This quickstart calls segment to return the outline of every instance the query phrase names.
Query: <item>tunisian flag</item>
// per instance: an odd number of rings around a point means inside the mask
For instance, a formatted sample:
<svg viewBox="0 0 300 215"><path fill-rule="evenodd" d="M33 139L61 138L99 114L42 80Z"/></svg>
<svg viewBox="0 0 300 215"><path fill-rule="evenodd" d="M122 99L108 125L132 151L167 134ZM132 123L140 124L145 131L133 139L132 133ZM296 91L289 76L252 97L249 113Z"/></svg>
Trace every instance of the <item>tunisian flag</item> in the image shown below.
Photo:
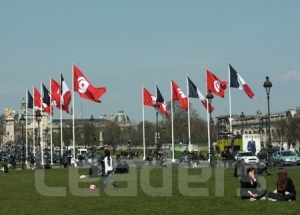
<svg viewBox="0 0 300 215"><path fill-rule="evenodd" d="M225 91L227 87L227 83L229 82L223 81L222 81L216 76L208 70L206 70L207 80L207 92L210 91L216 95L220 96L220 97L224 98Z"/></svg>
<svg viewBox="0 0 300 215"><path fill-rule="evenodd" d="M74 80L73 78L74 91L78 92L80 96L81 97L86 99L89 100L100 103L101 101L99 100L102 95L106 92L106 88L104 87L95 88L87 79L84 75L80 70L80 69L73 65L73 74Z"/></svg>
<svg viewBox="0 0 300 215"><path fill-rule="evenodd" d="M143 95L144 99L143 104L149 106L154 107L155 101L156 103L156 99L144 86L143 88Z"/></svg>
<svg viewBox="0 0 300 215"><path fill-rule="evenodd" d="M229 64L230 74L230 87L233 88L239 88L240 90L244 90L244 91L248 96L248 97L252 98L254 95L254 94L248 85L240 75L235 71L233 67Z"/></svg>
<svg viewBox="0 0 300 215"><path fill-rule="evenodd" d="M172 100L179 100L181 108L185 110L188 110L188 100L184 93L182 91L176 83L172 80L171 79L172 87Z"/></svg>

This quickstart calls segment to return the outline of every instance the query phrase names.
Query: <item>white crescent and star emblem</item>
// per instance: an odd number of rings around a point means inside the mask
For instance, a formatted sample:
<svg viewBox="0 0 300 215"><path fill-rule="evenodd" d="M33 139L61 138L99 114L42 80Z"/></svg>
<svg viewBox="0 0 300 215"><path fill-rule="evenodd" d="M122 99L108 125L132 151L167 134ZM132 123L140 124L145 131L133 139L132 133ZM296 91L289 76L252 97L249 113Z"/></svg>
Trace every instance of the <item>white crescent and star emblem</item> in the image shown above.
<svg viewBox="0 0 300 215"><path fill-rule="evenodd" d="M77 79L79 88L78 92L81 93L85 93L87 89L89 86L89 82L87 82L87 81L84 77L80 77Z"/></svg>
<svg viewBox="0 0 300 215"><path fill-rule="evenodd" d="M220 92L220 82L217 80L215 80L214 83L214 87L217 92Z"/></svg>

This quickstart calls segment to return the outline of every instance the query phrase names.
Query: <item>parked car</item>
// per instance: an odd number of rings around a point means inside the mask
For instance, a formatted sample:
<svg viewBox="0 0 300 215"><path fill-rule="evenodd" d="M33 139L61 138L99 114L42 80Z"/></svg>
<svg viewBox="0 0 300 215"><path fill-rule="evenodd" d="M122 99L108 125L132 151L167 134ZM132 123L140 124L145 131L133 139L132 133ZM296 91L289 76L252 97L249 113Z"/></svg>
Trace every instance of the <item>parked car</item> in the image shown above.
<svg viewBox="0 0 300 215"><path fill-rule="evenodd" d="M256 155L260 160L266 159L268 154L268 150L269 150L268 148L264 148L260 150ZM273 146L272 149L272 154L275 154L273 153L277 151L281 151L284 149L281 147L277 146Z"/></svg>
<svg viewBox="0 0 300 215"><path fill-rule="evenodd" d="M0 156L0 161L8 162L9 158L8 154L4 153L1 153Z"/></svg>
<svg viewBox="0 0 300 215"><path fill-rule="evenodd" d="M294 152L289 150L286 150L282 151L278 151L274 153L273 154L273 161L274 165L279 164L283 166L288 165L300 165L300 159L298 155Z"/></svg>
<svg viewBox="0 0 300 215"><path fill-rule="evenodd" d="M257 164L259 161L258 157L255 156L252 152L248 151L238 151L235 158L236 162L242 161L243 163L248 164Z"/></svg>
<svg viewBox="0 0 300 215"><path fill-rule="evenodd" d="M95 156L94 156L87 154L85 157L85 161L87 164L91 164L95 162L98 162L98 158Z"/></svg>
<svg viewBox="0 0 300 215"><path fill-rule="evenodd" d="M49 161L50 163L51 160L50 153L46 152L44 154L44 159ZM52 153L52 157L53 163L57 163L58 159L58 156L54 153Z"/></svg>

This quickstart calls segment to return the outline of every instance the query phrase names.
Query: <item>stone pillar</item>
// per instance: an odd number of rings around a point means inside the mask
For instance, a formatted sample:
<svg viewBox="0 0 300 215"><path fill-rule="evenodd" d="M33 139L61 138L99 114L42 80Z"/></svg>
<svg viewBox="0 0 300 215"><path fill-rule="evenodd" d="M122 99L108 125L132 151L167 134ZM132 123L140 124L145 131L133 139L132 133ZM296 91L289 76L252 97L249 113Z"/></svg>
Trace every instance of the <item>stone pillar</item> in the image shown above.
<svg viewBox="0 0 300 215"><path fill-rule="evenodd" d="M99 140L99 147L103 147L103 142L102 131L100 131Z"/></svg>
<svg viewBox="0 0 300 215"><path fill-rule="evenodd" d="M8 118L6 118L6 135L5 142L12 141L13 143L15 139L14 130L14 118L10 117Z"/></svg>

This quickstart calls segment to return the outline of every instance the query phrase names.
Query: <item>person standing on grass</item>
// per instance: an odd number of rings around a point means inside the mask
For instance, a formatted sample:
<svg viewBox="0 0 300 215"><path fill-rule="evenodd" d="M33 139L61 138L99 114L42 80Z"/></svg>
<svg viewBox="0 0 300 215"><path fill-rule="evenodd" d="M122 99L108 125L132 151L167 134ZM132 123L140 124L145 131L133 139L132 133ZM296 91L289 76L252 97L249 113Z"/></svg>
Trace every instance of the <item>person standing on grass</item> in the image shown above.
<svg viewBox="0 0 300 215"><path fill-rule="evenodd" d="M241 177L240 182L241 184L240 195L242 199L250 199L250 201L259 200L266 200L265 196L267 192L265 189L260 191L257 190L258 187L260 187L260 183L259 183L255 173L256 172L255 168L251 167L248 167L246 170L246 174Z"/></svg>
<svg viewBox="0 0 300 215"><path fill-rule="evenodd" d="M68 157L66 156L64 156L64 168L68 168Z"/></svg>
<svg viewBox="0 0 300 215"><path fill-rule="evenodd" d="M229 166L229 168L232 168L232 164L234 160L234 158L232 150L233 149L229 149L227 157Z"/></svg>
<svg viewBox="0 0 300 215"><path fill-rule="evenodd" d="M64 157L62 156L60 156L60 168L63 168L64 166Z"/></svg>
<svg viewBox="0 0 300 215"><path fill-rule="evenodd" d="M74 157L72 155L71 157L71 167L74 168L75 167L75 163L76 161Z"/></svg>
<svg viewBox="0 0 300 215"><path fill-rule="evenodd" d="M292 179L288 177L288 175L286 169L282 168L279 168L277 171L277 188L276 193L274 192L270 192L268 195L270 201L283 201L296 200L296 190Z"/></svg>
<svg viewBox="0 0 300 215"><path fill-rule="evenodd" d="M83 162L84 158L82 154L80 154L78 159L79 161L79 166L82 167L83 167Z"/></svg>
<svg viewBox="0 0 300 215"><path fill-rule="evenodd" d="M113 171L113 169L112 158L111 158L109 150L105 150L105 155L106 157L104 159L104 175L103 186L103 190L106 190L107 184L107 178L116 190L117 188L118 190L118 184L115 182L114 181L112 177Z"/></svg>
<svg viewBox="0 0 300 215"><path fill-rule="evenodd" d="M221 155L223 164L224 164L224 168L226 168L227 161L228 157L228 153L226 148L222 151Z"/></svg>

